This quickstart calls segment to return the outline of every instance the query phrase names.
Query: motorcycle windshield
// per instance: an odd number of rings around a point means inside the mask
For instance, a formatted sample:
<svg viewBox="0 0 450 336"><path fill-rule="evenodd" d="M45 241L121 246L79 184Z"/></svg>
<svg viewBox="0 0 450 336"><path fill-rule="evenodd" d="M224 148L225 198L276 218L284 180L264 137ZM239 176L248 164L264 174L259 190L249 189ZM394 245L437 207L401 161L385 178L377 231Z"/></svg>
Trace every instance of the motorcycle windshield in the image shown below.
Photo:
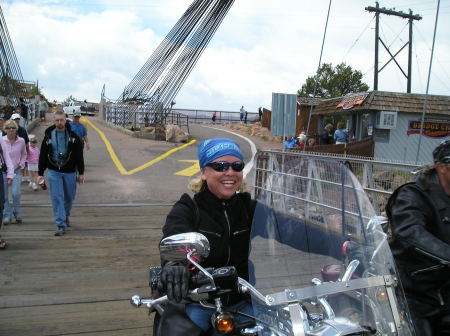
<svg viewBox="0 0 450 336"><path fill-rule="evenodd" d="M365 331L380 335L410 335L410 324L402 291L397 281L395 265L381 223L381 218L377 217L369 199L354 174L344 165L332 160L291 155L272 157L258 157L258 167L265 166L257 171L255 177L255 197L258 202L255 210L251 235L249 265L250 283L263 295L253 300L255 312L259 317L286 329L287 335L328 335L329 328L348 328L349 334L341 331L340 335L363 335ZM280 323L280 317L284 314L290 316L289 322ZM292 316L294 306L297 317ZM275 311L277 318L272 317Z"/></svg>

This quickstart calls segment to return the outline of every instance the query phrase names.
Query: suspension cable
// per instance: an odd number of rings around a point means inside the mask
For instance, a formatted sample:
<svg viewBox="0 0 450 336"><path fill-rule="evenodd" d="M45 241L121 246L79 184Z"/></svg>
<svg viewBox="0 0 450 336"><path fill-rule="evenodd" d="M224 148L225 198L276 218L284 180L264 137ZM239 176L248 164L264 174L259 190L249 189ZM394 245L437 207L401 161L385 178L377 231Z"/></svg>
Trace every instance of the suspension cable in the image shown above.
<svg viewBox="0 0 450 336"><path fill-rule="evenodd" d="M167 114L169 113L172 102L176 96L221 23L233 4L234 0L229 1L219 0L194 0L189 7L132 80L125 88L118 100L124 103L145 104L145 111L149 111L154 123L163 124Z"/></svg>
<svg viewBox="0 0 450 336"><path fill-rule="evenodd" d="M330 13L330 11L332 0L329 0L329 4L327 14L326 22L323 36L320 54L318 66L316 74L317 78L318 76L321 65L323 52L325 41L327 30ZM309 129L310 125L313 106L311 103L308 119L307 125L306 134L309 134ZM313 98L315 98L318 82L317 80L314 81L313 94ZM303 151L305 151L307 146L303 146Z"/></svg>
<svg viewBox="0 0 450 336"><path fill-rule="evenodd" d="M419 135L419 139L416 156L416 164L418 163L419 155L421 144L424 121L428 103L429 87L431 71L434 52L436 34L437 28L438 18L439 14L440 0L438 0L436 12L435 24L434 29L432 46L429 64L428 76L427 81L426 92L424 101L422 114L421 121L421 125Z"/></svg>

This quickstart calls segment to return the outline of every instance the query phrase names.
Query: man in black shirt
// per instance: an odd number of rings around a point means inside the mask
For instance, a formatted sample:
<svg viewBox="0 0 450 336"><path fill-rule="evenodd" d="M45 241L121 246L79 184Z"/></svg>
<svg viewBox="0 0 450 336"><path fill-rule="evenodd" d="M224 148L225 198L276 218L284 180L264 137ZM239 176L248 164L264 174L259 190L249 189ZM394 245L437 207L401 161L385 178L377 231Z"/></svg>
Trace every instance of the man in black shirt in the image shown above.
<svg viewBox="0 0 450 336"><path fill-rule="evenodd" d="M44 180L44 172L48 169L47 175L49 183L53 212L57 228L54 236L60 236L64 235L69 224L69 218L76 193L76 182L80 183L84 183L84 164L83 151L81 141L77 135L71 130L71 126L67 122L63 111L58 111L54 113L54 124L45 130L45 135L41 145L38 169L38 183L41 184Z"/></svg>

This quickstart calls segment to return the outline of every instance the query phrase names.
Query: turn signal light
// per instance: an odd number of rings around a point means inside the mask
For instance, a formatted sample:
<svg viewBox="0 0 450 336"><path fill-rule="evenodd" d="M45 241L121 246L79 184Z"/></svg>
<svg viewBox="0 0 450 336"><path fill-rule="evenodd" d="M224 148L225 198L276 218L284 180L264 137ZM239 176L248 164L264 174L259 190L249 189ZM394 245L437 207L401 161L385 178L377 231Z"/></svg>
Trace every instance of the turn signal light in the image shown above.
<svg viewBox="0 0 450 336"><path fill-rule="evenodd" d="M215 322L216 330L223 333L228 333L233 331L234 325L234 319L232 315L230 314L229 314L224 313L220 314L216 317Z"/></svg>
<svg viewBox="0 0 450 336"><path fill-rule="evenodd" d="M380 290L377 291L376 297L377 297L379 301L384 301L388 299L387 294L385 291L380 289Z"/></svg>

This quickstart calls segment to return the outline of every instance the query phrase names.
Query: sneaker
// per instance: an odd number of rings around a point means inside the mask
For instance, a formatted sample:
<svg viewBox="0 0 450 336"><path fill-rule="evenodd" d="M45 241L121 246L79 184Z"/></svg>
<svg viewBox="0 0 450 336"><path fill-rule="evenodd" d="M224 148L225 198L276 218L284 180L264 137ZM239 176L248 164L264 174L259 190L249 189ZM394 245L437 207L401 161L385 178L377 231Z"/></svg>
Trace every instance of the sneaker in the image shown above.
<svg viewBox="0 0 450 336"><path fill-rule="evenodd" d="M35 192L36 190L37 192L38 188L37 184L33 182L32 184L32 188Z"/></svg>
<svg viewBox="0 0 450 336"><path fill-rule="evenodd" d="M23 221L22 220L20 216L15 216L15 220L17 224L22 224Z"/></svg>
<svg viewBox="0 0 450 336"><path fill-rule="evenodd" d="M33 182L30 181L28 185L28 186L31 190L33 187Z"/></svg>
<svg viewBox="0 0 450 336"><path fill-rule="evenodd" d="M56 231L55 231L54 235L57 236L63 236L65 233L65 229L64 227L60 227L60 225Z"/></svg>
<svg viewBox="0 0 450 336"><path fill-rule="evenodd" d="M11 218L4 218L3 220L3 224L6 225L8 225L12 223L12 222Z"/></svg>
<svg viewBox="0 0 450 336"><path fill-rule="evenodd" d="M70 224L69 217L66 217L66 226L69 227L70 227Z"/></svg>

